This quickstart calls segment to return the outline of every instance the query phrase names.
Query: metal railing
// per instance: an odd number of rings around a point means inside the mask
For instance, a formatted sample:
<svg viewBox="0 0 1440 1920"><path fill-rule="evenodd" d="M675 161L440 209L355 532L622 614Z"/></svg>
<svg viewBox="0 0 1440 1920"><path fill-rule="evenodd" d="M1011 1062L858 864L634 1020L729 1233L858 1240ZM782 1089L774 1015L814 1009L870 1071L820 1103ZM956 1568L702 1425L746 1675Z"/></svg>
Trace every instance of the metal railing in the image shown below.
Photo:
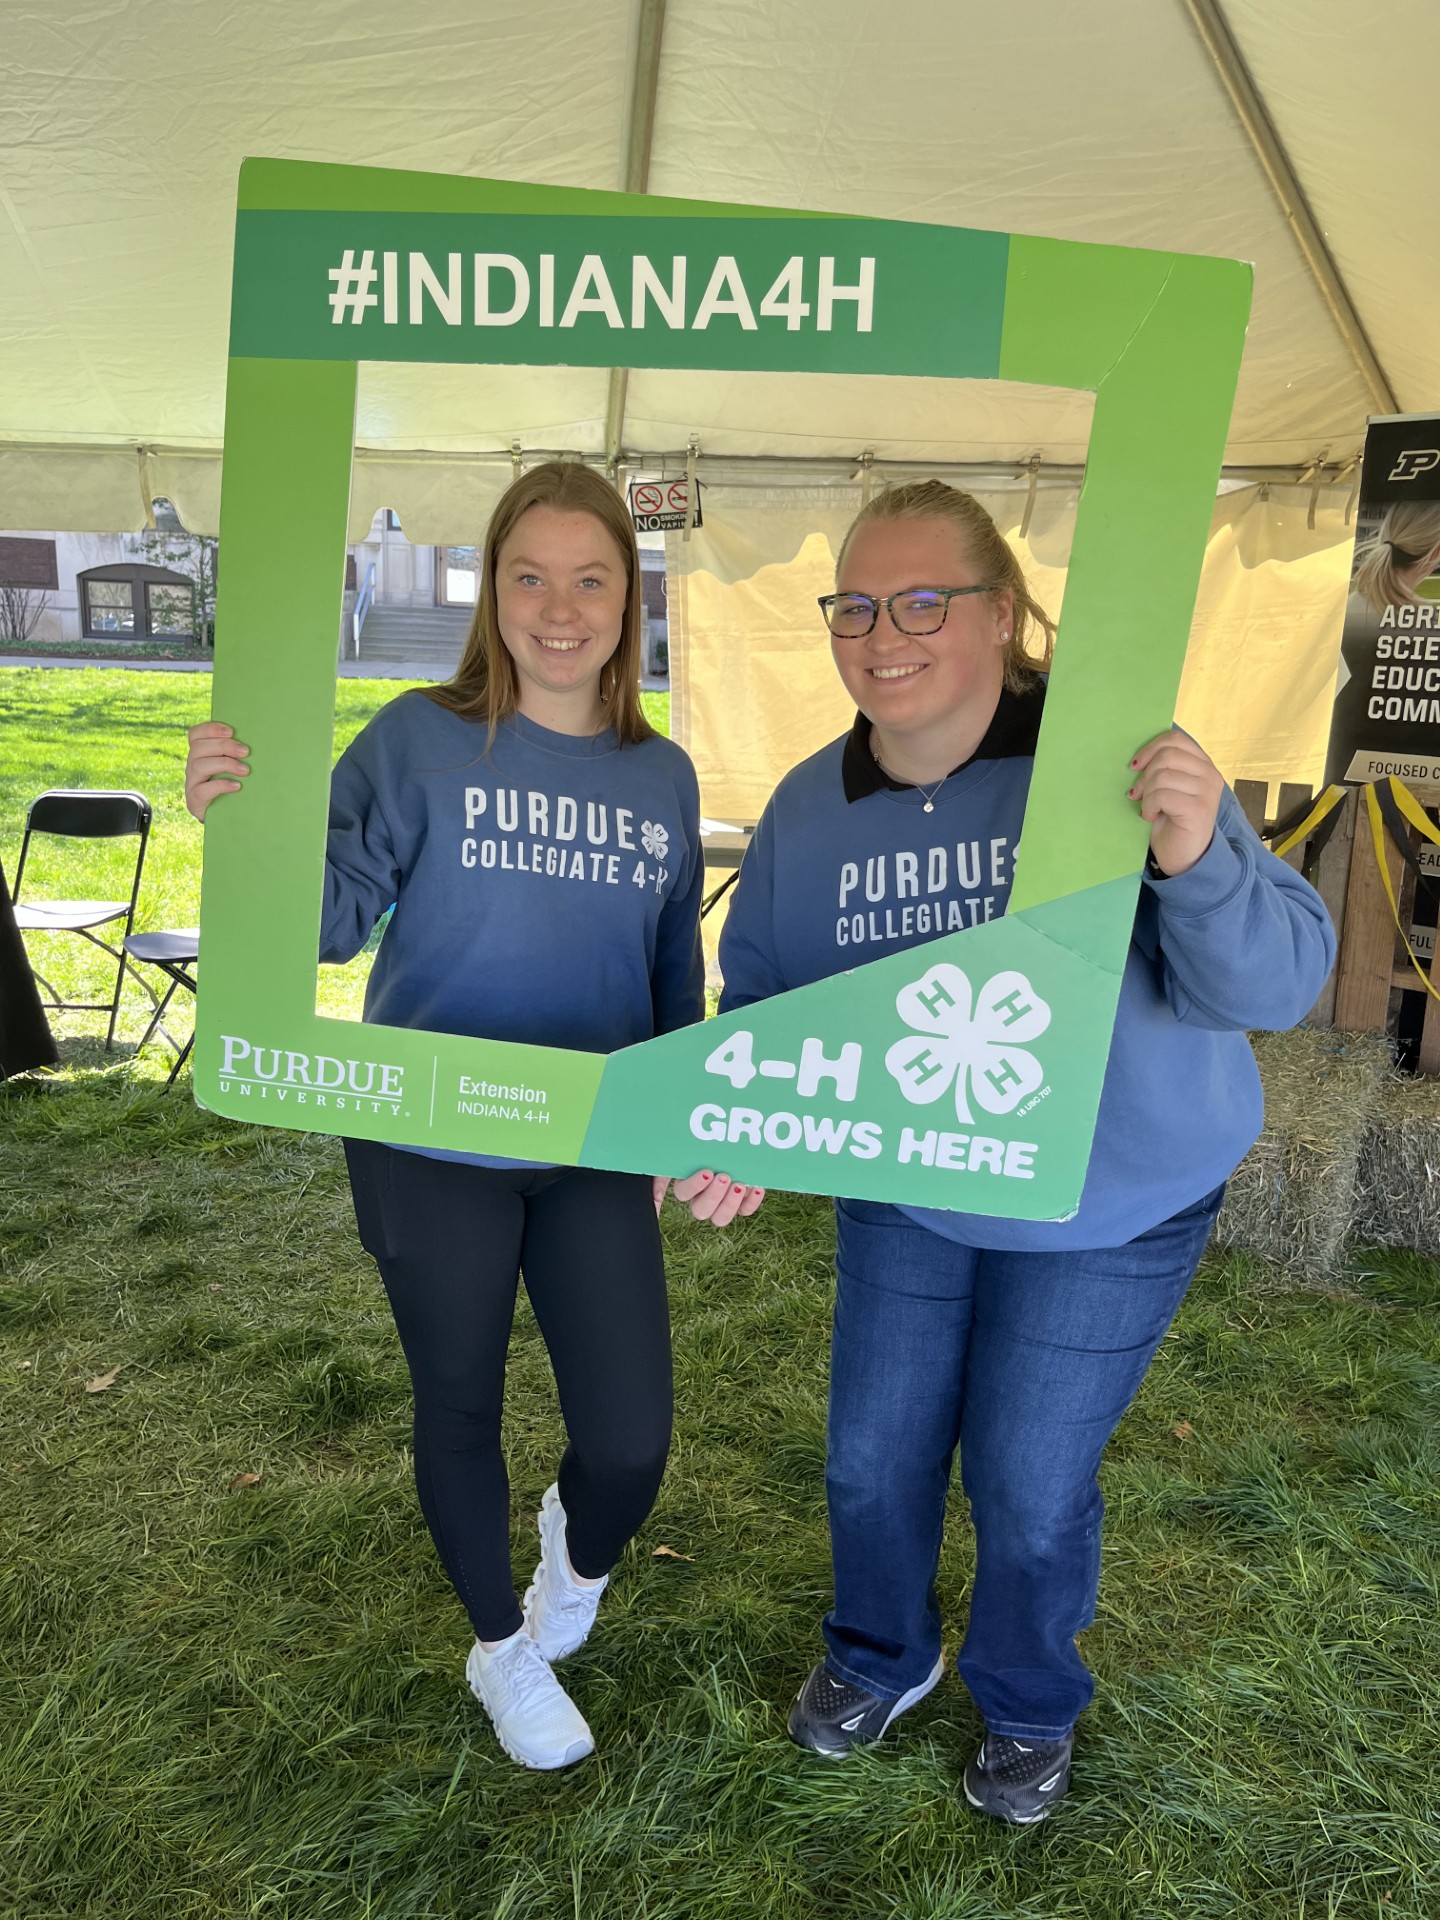
<svg viewBox="0 0 1440 1920"><path fill-rule="evenodd" d="M360 659L360 636L366 616L374 602L375 592L375 565L373 561L368 567L352 612L352 652L355 659Z"/></svg>

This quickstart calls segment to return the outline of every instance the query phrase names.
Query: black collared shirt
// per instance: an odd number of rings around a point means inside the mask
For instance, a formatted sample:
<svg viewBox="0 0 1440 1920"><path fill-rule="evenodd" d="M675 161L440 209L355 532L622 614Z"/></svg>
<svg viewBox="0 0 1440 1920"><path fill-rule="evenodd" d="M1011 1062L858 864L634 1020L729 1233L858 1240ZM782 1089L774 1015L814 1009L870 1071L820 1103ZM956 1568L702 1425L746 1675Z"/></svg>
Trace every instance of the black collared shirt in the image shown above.
<svg viewBox="0 0 1440 1920"><path fill-rule="evenodd" d="M977 761L1034 755L1044 706L1045 682L1037 680L1033 686L1019 693L1003 689L988 729L972 755L953 770L952 774ZM918 784L894 779L877 764L870 742L871 722L859 712L843 749L842 778L845 797L851 803L879 790L909 790Z"/></svg>

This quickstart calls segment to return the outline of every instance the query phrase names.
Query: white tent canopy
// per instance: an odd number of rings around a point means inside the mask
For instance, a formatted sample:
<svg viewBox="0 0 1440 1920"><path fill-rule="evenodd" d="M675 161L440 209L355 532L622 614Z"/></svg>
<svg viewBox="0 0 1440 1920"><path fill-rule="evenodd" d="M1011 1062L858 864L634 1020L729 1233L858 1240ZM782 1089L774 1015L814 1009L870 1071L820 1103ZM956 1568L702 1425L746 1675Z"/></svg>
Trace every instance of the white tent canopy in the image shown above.
<svg viewBox="0 0 1440 1920"><path fill-rule="evenodd" d="M136 529L163 494L195 531L217 527L233 204L239 163L247 154L357 163L912 219L1247 258L1256 264L1255 307L1227 456L1233 474L1269 487L1220 508L1200 611L1211 665L1191 670L1188 698L1207 680L1232 734L1227 770L1304 776L1316 758L1339 623L1349 498L1367 413L1440 406L1440 218L1425 138L1440 47L1437 0L1039 0L1009 11L971 0L429 0L399 11L376 0L240 0L180 9L153 0L7 0L0 66L0 528ZM994 383L637 371L369 366L362 373L352 534L388 505L415 542L471 541L519 446L673 471L693 442L734 523L771 517L776 485L839 488L827 511L853 511L862 465L956 466L1022 513L1027 462L1059 500L1072 497L1090 420L1087 397ZM687 671L704 678L703 632L723 633L756 595L700 537L673 561ZM1233 655L1260 631L1270 652L1246 738L1234 734ZM683 736L700 747L708 704L699 679L677 706ZM794 561L789 549L755 547L757 569ZM1298 725L1284 683L1298 673L1306 688ZM739 751L715 735L709 756L718 770Z"/></svg>
<svg viewBox="0 0 1440 1920"><path fill-rule="evenodd" d="M400 12L375 0L240 0L181 10L154 0L8 0L0 65L0 525L133 527L143 519L144 488L194 498L193 524L213 526L213 459L221 444L232 216L238 162L252 153L616 188L642 178L655 193L862 213L1243 257L1257 263L1256 304L1227 459L1240 466L1342 465L1358 449L1368 411L1423 409L1440 397L1440 218L1424 141L1440 48L1436 0L1224 0L1223 16L1381 372L1367 377L1332 313L1196 21L1221 14L1213 0L1041 0L1012 11L964 0L535 0L427 0ZM1088 408L1074 397L985 384L635 372L617 439L631 453L682 450L695 435L704 454L999 463L1083 461ZM605 455L610 391L603 371L373 367L363 383L358 434L364 490L399 508L410 484L444 517L433 461L377 463L374 454L506 454L512 444ZM447 537L472 531L461 484ZM142 475L136 448L157 449Z"/></svg>

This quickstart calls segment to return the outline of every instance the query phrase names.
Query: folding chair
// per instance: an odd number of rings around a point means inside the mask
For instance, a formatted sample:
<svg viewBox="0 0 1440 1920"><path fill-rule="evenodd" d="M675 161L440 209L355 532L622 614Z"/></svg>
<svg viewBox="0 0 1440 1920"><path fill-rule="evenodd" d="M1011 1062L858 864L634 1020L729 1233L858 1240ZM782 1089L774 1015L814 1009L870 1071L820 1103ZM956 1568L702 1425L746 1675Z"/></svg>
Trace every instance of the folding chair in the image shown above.
<svg viewBox="0 0 1440 1920"><path fill-rule="evenodd" d="M702 921L738 881L740 868L754 830L753 824L739 824L709 819L702 816L700 823L704 861L707 868L730 869L722 880L703 898L700 915Z"/></svg>
<svg viewBox="0 0 1440 1920"><path fill-rule="evenodd" d="M193 1031L181 1047L163 1024L163 1018L177 989L184 987L193 995L197 986L193 969L198 956L198 928L127 935L122 944L131 961L155 966L168 976L170 983L136 1049L138 1055L157 1030L177 1052L177 1057L166 1083L167 1088L174 1084L193 1046Z"/></svg>
<svg viewBox="0 0 1440 1920"><path fill-rule="evenodd" d="M50 997L45 1004L57 1011L106 1011L110 1014L106 1048L111 1049L127 965L123 942L131 933L152 817L150 801L139 792L98 790L49 790L31 802L17 868L13 896L16 924L23 931L73 933L93 943L117 962L114 990L106 1002L72 1002L65 1000L37 970L36 976ZM71 839L109 839L135 835L137 846L128 899L47 899L21 903L31 839L35 834ZM122 923L121 946L113 945L95 930Z"/></svg>

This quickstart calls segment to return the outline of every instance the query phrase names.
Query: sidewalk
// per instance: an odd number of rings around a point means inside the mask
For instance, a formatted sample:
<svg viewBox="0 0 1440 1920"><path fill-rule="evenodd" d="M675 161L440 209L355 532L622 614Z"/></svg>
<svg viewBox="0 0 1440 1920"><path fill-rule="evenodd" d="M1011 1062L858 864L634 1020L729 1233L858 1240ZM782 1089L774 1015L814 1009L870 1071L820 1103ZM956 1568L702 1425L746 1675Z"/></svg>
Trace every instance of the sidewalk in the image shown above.
<svg viewBox="0 0 1440 1920"><path fill-rule="evenodd" d="M127 671L155 670L164 672L207 673L213 669L210 659L192 661L44 656L0 655L0 667L32 667L66 669L119 669ZM426 677L402 665L349 660L338 662L337 674L339 678L413 679Z"/></svg>
<svg viewBox="0 0 1440 1920"><path fill-rule="evenodd" d="M0 655L0 670L9 667L34 667L64 669L119 669L129 671L151 670L185 673L209 673L212 667L211 661L169 661L153 659L101 659L78 657ZM441 670L431 674L416 670L421 663L411 664L367 661L339 660L337 668L337 678L419 680L442 678ZM647 675L640 682L643 691L670 692L670 680Z"/></svg>
<svg viewBox="0 0 1440 1920"><path fill-rule="evenodd" d="M80 669L116 667L125 670L152 669L179 672L207 672L211 670L211 661L171 661L152 659L101 659L85 657L65 657L49 655L29 656L0 654L0 668L9 667Z"/></svg>

